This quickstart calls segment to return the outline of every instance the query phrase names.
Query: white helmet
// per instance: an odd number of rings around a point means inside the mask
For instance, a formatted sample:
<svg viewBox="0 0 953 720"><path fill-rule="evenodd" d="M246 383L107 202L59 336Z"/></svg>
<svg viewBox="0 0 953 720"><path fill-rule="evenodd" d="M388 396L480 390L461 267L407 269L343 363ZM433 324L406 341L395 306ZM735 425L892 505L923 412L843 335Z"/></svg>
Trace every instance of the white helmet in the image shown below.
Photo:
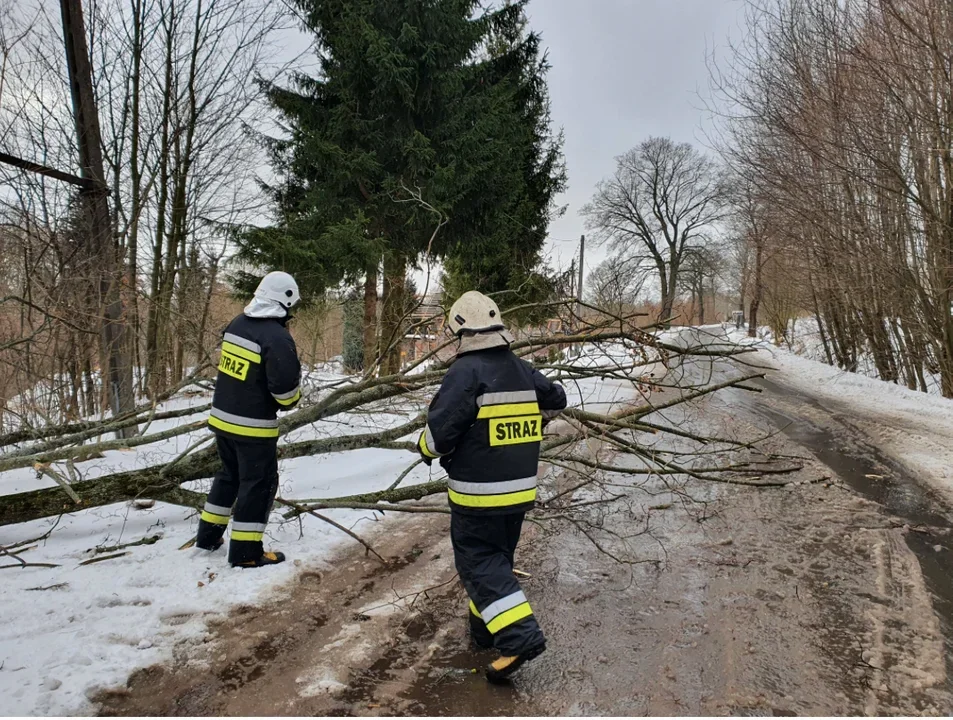
<svg viewBox="0 0 953 720"><path fill-rule="evenodd" d="M280 271L275 271L267 274L261 281L254 294L258 298L269 299L277 302L287 309L291 308L300 301L300 295L297 283L290 274Z"/></svg>
<svg viewBox="0 0 953 720"><path fill-rule="evenodd" d="M477 291L470 291L463 294L451 307L449 315L449 326L454 335L458 336L465 332L472 332L476 333L494 330L499 330L504 328L500 311L496 303L490 298Z"/></svg>

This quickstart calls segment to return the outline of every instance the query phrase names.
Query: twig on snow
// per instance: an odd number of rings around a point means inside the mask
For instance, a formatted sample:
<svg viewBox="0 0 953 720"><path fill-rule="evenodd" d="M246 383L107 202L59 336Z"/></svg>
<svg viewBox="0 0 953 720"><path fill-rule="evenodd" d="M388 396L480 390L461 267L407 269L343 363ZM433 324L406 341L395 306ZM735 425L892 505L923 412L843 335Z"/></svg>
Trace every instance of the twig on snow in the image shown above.
<svg viewBox="0 0 953 720"><path fill-rule="evenodd" d="M38 475L44 475L55 481L73 501L77 505L82 503L80 498L70 485L66 478L54 470L48 465L40 463L35 463L34 468Z"/></svg>
<svg viewBox="0 0 953 720"><path fill-rule="evenodd" d="M365 547L367 551L371 553L383 563L387 565L387 560L376 551L373 547L354 532L331 519L305 507L279 497L276 502L291 508L301 513L305 513L313 516L320 520L329 524L348 535Z"/></svg>
<svg viewBox="0 0 953 720"><path fill-rule="evenodd" d="M85 566L125 556L131 554L127 551L104 556L92 558L79 563L80 566Z"/></svg>

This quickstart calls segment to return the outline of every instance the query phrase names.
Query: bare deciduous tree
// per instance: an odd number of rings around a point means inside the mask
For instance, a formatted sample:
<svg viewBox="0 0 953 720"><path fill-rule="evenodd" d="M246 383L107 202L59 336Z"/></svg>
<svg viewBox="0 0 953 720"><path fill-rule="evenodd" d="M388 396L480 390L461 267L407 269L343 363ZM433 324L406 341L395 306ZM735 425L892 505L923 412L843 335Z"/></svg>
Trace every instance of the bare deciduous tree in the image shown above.
<svg viewBox="0 0 953 720"><path fill-rule="evenodd" d="M668 319L672 312L686 255L694 247L704 245L709 239L712 228L725 217L727 196L725 179L717 163L688 144L677 144L666 138L651 138L617 159L617 167L613 176L601 182L593 199L583 209L587 224L601 241L609 243L613 250L655 271L661 294L661 319Z"/></svg>
<svg viewBox="0 0 953 720"><path fill-rule="evenodd" d="M94 87L99 113L113 243L120 253L112 270L82 251L82 230L74 187L5 166L0 167L0 219L6 248L0 315L5 340L36 333L35 341L0 353L0 393L5 400L16 399L18 416L1 418L5 422L54 423L102 411L101 355L91 321L96 315L93 287L105 269L127 308L119 319L128 329L128 350L137 368L138 389L157 396L183 378L189 367L202 364L216 345L212 298L226 293L221 274L232 229L260 219L265 209L255 176L264 163L264 152L253 132L267 121L259 103L260 89L254 80L281 72L274 33L293 22L284 5L266 0L100 0L83 3ZM4 5L0 38L0 132L5 152L67 171L76 169L75 134L63 51L50 52L64 43L58 4L31 1Z"/></svg>
<svg viewBox="0 0 953 720"><path fill-rule="evenodd" d="M592 271L587 280L589 298L592 303L600 308L617 315L623 315L633 312L640 300L647 278L647 272L635 261L619 255L613 255L604 261Z"/></svg>
<svg viewBox="0 0 953 720"><path fill-rule="evenodd" d="M763 289L790 298L796 282L806 288L797 304L816 315L825 352L832 362L853 371L867 364L880 377L926 391L936 380L943 394L953 398L953 304L951 188L953 184L953 117L949 89L953 80L953 5L939 0L748 0L746 40L732 49L727 66L713 68L714 88L724 120L723 152L731 165L756 191L771 215L771 243L779 243L786 265Z"/></svg>

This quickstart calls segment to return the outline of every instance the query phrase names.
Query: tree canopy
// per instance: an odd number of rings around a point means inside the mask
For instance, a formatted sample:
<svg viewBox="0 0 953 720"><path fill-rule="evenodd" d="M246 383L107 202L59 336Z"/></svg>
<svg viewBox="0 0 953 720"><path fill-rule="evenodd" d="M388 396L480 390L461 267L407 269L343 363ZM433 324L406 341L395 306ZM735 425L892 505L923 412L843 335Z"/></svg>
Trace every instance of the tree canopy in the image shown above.
<svg viewBox="0 0 953 720"><path fill-rule="evenodd" d="M525 31L525 1L486 11L474 0L294 0L307 29L315 35L320 59L320 76L296 75L291 86L266 85L271 105L278 111L284 137L266 139L278 180L265 188L274 202L275 224L246 232L239 241L241 258L258 266L282 268L294 273L306 294L376 273L380 260L399 288L402 270L425 255L446 259L449 276L456 282L490 292L523 285L538 265L555 196L565 184L560 137L552 135L539 36Z"/></svg>

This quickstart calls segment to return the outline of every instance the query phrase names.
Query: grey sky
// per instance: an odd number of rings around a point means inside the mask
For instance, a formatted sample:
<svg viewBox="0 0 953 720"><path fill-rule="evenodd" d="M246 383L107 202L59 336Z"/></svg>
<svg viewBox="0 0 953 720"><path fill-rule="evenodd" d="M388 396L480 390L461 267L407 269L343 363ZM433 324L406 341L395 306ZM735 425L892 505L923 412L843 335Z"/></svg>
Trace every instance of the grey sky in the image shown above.
<svg viewBox="0 0 953 720"><path fill-rule="evenodd" d="M531 0L529 7L530 27L541 34L552 66L548 76L554 126L563 128L570 188L558 201L567 207L565 215L551 224L548 251L555 266L567 268L578 250L579 236L586 231L579 210L591 198L597 182L613 171L616 157L653 134L705 146L706 117L699 94L706 95L708 86L707 54L725 48L728 36L738 38L743 0ZM608 253L589 244L586 254L586 271L595 267ZM287 50L295 54L305 49L309 41L301 35L289 43ZM417 283L423 288L425 273L415 273ZM299 61L314 62L307 56Z"/></svg>
<svg viewBox="0 0 953 720"><path fill-rule="evenodd" d="M598 181L613 171L615 158L650 135L669 136L675 140L704 144L705 117L698 94L707 92L706 52L725 47L728 34L737 37L742 4L737 0L533 0L529 6L530 26L542 35L552 68L549 75L553 123L563 128L570 187L559 203L568 205L565 216L552 224L550 244L553 260L567 267L577 248L585 224L578 211L590 198ZM592 269L605 255L605 251L587 248L587 269Z"/></svg>

